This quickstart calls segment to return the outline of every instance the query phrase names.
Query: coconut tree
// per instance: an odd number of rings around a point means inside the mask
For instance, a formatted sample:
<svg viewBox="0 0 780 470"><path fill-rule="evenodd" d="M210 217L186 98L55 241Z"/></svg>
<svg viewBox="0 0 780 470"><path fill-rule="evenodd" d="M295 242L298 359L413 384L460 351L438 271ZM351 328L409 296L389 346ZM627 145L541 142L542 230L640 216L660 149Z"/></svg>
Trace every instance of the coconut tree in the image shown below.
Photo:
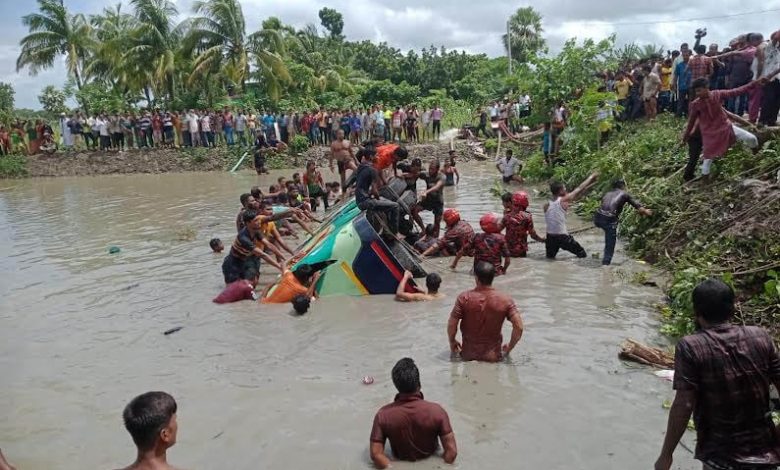
<svg viewBox="0 0 780 470"><path fill-rule="evenodd" d="M262 84L270 98L274 101L279 100L285 87L292 82L291 76L285 60L288 54L288 38L291 37L290 29L286 27L276 17L270 17L263 22L261 29L249 36L247 49L254 61L256 71L254 75Z"/></svg>
<svg viewBox="0 0 780 470"><path fill-rule="evenodd" d="M90 19L95 40L91 54L84 69L84 74L98 80L108 83L124 92L129 90L140 91L144 86L143 80L139 80L137 68L133 62L124 59L127 46L132 41L132 35L136 27L136 22L134 17L128 13L123 12L121 3L113 7L106 7L101 14L93 15Z"/></svg>
<svg viewBox="0 0 780 470"><path fill-rule="evenodd" d="M60 0L37 0L39 12L22 16L22 22L29 30L29 34L20 41L21 51L16 64L17 72L27 66L31 74L35 75L41 70L51 67L58 56L65 56L68 73L75 81L78 88L82 88L83 80L81 71L91 43L90 25L82 14L71 14Z"/></svg>
<svg viewBox="0 0 780 470"><path fill-rule="evenodd" d="M545 47L545 41L542 36L543 31L542 22L542 16L531 7L525 7L519 9L510 17L508 26L510 39L505 33L503 37L504 48L509 49L511 44L511 58L521 63L527 62L530 57Z"/></svg>
<svg viewBox="0 0 780 470"><path fill-rule="evenodd" d="M187 82L191 83L210 74L217 69L234 84L240 85L242 90L245 90L245 83L250 71L250 61L247 38L245 31L245 20L240 3L236 0L198 0L193 5L193 11L197 16L187 21L186 26L187 32L184 41L184 50L186 54L195 53L192 72Z"/></svg>
<svg viewBox="0 0 780 470"><path fill-rule="evenodd" d="M175 93L175 79L178 53L183 31L173 21L178 12L174 4L169 0L131 0L137 24L132 36L131 46L124 55L122 60L135 62L150 70L153 79L151 86L157 92L156 96L161 93L167 93L169 100L173 101Z"/></svg>

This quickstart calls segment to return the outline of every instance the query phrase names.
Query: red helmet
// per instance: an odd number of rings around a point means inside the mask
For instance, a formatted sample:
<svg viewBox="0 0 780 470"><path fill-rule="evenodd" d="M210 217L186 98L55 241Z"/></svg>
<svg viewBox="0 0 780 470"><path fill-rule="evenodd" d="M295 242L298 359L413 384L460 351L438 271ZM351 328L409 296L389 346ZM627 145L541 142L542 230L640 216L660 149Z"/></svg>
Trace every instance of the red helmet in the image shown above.
<svg viewBox="0 0 780 470"><path fill-rule="evenodd" d="M447 226L451 226L455 224L460 221L460 213L455 209L449 208L443 211L442 218Z"/></svg>
<svg viewBox="0 0 780 470"><path fill-rule="evenodd" d="M480 226L485 233L499 233L502 229L502 220L500 216L496 214L492 213L487 213L480 218Z"/></svg>
<svg viewBox="0 0 780 470"><path fill-rule="evenodd" d="M529 205L529 201L528 194L523 191L519 191L512 194L512 204L518 207L522 210L525 210Z"/></svg>

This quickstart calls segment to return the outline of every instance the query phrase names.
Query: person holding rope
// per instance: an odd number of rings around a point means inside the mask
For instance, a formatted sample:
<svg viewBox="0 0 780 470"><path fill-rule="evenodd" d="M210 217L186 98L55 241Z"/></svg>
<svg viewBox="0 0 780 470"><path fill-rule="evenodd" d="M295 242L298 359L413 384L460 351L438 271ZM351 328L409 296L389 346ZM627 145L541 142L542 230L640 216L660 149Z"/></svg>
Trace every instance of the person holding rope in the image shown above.
<svg viewBox="0 0 780 470"><path fill-rule="evenodd" d="M519 191L512 194L506 192L505 196L509 196L505 204L505 211L502 220L502 224L506 231L505 237L510 256L523 258L527 256L528 246L528 236L539 242L545 242L545 238L537 234L534 227L532 215L527 209L529 205L529 198L527 193L523 191Z"/></svg>
<svg viewBox="0 0 780 470"><path fill-rule="evenodd" d="M611 264L617 238L617 231L619 219L622 210L626 203L631 204L642 216L650 216L653 214L652 210L645 208L630 195L626 190L625 181L617 179L613 182L611 191L607 192L602 198L601 203L594 216L594 224L605 231L605 246L602 261L602 265L607 266Z"/></svg>
<svg viewBox="0 0 780 470"><path fill-rule="evenodd" d="M561 248L574 254L579 258L583 258L587 256L585 249L569 234L566 225L566 215L570 204L591 187L596 181L598 173L594 172L579 186L571 192L567 192L566 187L563 183L555 181L550 184L550 189L554 199L550 202L546 203L544 207L547 232L545 242L547 259L554 259Z"/></svg>

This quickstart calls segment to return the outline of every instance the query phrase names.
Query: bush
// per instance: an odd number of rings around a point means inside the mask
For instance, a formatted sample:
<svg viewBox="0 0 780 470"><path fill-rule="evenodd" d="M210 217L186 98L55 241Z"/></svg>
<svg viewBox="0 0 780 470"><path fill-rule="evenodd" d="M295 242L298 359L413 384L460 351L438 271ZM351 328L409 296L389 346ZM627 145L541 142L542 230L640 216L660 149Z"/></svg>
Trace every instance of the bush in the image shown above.
<svg viewBox="0 0 780 470"><path fill-rule="evenodd" d="M27 158L22 155L6 155L4 156L0 156L0 178L20 178L28 176L27 163Z"/></svg>

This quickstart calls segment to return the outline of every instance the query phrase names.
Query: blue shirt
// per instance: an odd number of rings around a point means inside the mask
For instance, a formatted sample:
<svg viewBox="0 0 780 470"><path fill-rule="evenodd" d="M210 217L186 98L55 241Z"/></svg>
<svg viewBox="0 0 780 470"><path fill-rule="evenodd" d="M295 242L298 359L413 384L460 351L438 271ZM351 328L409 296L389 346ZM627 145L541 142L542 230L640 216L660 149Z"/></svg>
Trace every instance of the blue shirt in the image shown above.
<svg viewBox="0 0 780 470"><path fill-rule="evenodd" d="M691 79L691 73L689 68L685 62L681 62L676 65L675 71L675 76L677 79L677 86L678 90L687 90L689 87Z"/></svg>
<svg viewBox="0 0 780 470"><path fill-rule="evenodd" d="M275 120L274 116L270 115L264 115L262 118L262 122L265 127L272 127L275 121Z"/></svg>

